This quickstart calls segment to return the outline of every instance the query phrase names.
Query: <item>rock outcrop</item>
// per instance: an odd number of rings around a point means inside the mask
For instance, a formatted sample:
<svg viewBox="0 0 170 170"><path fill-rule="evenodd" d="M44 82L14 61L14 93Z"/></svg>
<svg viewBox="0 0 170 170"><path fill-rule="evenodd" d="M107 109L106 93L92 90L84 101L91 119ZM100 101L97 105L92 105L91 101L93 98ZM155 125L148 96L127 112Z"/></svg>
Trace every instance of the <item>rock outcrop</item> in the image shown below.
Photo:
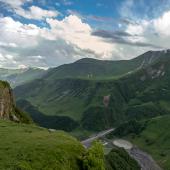
<svg viewBox="0 0 170 170"><path fill-rule="evenodd" d="M7 82L1 81L0 82L0 119L9 120L11 120L17 122L26 122L24 123L30 122L30 119L23 113L16 108L13 95L10 86Z"/></svg>

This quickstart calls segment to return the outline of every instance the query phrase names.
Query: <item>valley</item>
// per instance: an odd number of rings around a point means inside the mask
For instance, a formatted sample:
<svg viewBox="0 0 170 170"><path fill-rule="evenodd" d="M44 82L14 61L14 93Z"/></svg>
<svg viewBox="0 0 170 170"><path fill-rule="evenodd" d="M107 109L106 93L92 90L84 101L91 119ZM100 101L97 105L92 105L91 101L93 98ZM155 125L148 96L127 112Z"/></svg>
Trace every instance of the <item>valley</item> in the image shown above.
<svg viewBox="0 0 170 170"><path fill-rule="evenodd" d="M73 123L73 120L79 125L69 131L76 131L79 126L82 129L89 131L100 131L117 126L125 121L133 119L141 120L142 119L148 119L165 114L169 114L169 109L166 103L170 100L169 77L170 72L169 67L170 62L169 57L169 52L159 51L157 52L148 52L129 61L119 61L128 64L133 65L131 72L127 74L123 75L117 70L121 76L116 78L117 79L111 78L103 79L102 80L103 69L105 68L106 62L110 64L115 72L116 68L114 65L114 61L99 61L89 59L83 59L72 64L64 65L50 70L41 78L17 87L14 90L15 95L21 109L25 108L24 103L20 102L24 100L34 107L34 114L40 112L47 116L62 116L69 117ZM92 70L88 72L85 68L89 66L91 68L95 68L99 71L95 73L102 79L97 79L78 78L80 73L86 74L90 74ZM77 76L73 77L68 77L68 67L76 73L77 70ZM58 77L59 70L65 70L65 77L63 72L62 77ZM119 65L119 69L121 68L121 64L117 64L117 60L115 65ZM100 69L98 69L98 62L100 63ZM87 66L82 68L81 64ZM139 65L142 66L139 70ZM25 93L26 90L29 93Z"/></svg>
<svg viewBox="0 0 170 170"><path fill-rule="evenodd" d="M14 170L48 170L52 169L61 170L83 170L90 169L103 170L113 168L113 162L112 158L118 161L122 161L125 167L134 167L134 170L139 170L139 167L136 161L129 157L128 154L120 149L112 149L113 153L115 152L121 156L118 159L115 154L110 153L108 155L104 155L103 147L101 143L95 140L88 149L85 149L81 143L75 138L66 133L66 132L53 129L42 128L42 127L35 125L31 118L24 112L18 109L15 104L13 96L12 90L7 82L0 81L0 100L1 104L0 111L0 133L3 140L0 140L0 146L1 144L0 153L0 168L5 170L9 169ZM124 164L124 161L127 156L132 162ZM102 136L102 134L106 134L109 132L104 132L98 136ZM108 131L110 132L114 130L113 129Z"/></svg>
<svg viewBox="0 0 170 170"><path fill-rule="evenodd" d="M0 170L170 170L170 0L39 0L0 0Z"/></svg>
<svg viewBox="0 0 170 170"><path fill-rule="evenodd" d="M169 86L170 80L170 71L169 67L170 61L170 51L165 52L163 51L154 52L150 51L134 59L125 61L101 61L90 59L82 59L74 63L61 66L44 71L42 75L37 77L37 73L33 80L26 78L28 76L24 75L27 80L13 89L16 100L16 106L22 113L27 114L32 118L36 125L26 125L27 129L36 127L38 131L42 129L45 136L55 132L59 135L63 133L57 130L63 130L68 132L82 142L77 142L81 151L75 151L80 153L81 161L76 156L76 161L83 163L84 159L88 159L84 154L87 150L91 151L91 146L93 149L93 143L97 140L101 140L103 146L107 152L100 155L101 162L106 169L111 170L115 165L119 170L119 164L113 164L109 157L113 157L112 161L119 161L114 157L120 153L120 160L125 163L123 159L133 160L131 165L127 164L126 166L134 166L134 170L139 169L139 164L144 170L152 169L160 169L159 166L168 170L168 148L161 148L155 141L158 134L161 135L157 127L152 127L152 122L165 123L170 114L169 99L170 101L170 90ZM133 146L131 149L120 150L111 142L117 138L124 139L132 142ZM104 164L105 158L110 162L108 167ZM74 166L78 169L80 165L74 163ZM150 126L156 132L150 132ZM165 134L165 126L161 132ZM23 135L28 135L27 132L23 131ZM30 129L30 135L35 132ZM61 167L60 162L55 165ZM24 130L24 126L19 128ZM150 136L145 136L148 132ZM162 141L162 146L165 146ZM158 161L155 164L154 160ZM51 139L55 141L54 137Z"/></svg>
<svg viewBox="0 0 170 170"><path fill-rule="evenodd" d="M115 129L111 129L104 131L97 133L99 134L94 134L89 138L81 142L86 148L89 148L95 140L101 140L106 151L107 149L111 150L115 147L122 148L124 148L129 155L134 159L137 161L141 168L141 170L161 170L161 169L157 163L153 160L152 156L138 148L138 147L129 142L130 141L119 139L109 140L104 136L106 136L111 133L115 133L114 132Z"/></svg>

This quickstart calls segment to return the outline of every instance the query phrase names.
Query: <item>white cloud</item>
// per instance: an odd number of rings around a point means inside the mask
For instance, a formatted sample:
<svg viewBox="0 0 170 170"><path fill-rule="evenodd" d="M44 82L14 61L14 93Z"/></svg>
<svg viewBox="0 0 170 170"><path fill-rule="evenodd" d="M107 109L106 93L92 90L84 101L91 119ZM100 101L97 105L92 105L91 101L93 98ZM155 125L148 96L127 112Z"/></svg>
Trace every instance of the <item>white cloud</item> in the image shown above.
<svg viewBox="0 0 170 170"><path fill-rule="evenodd" d="M15 21L11 18L10 17L0 18L0 32L1 40L6 43L17 46L22 47L29 47L38 45L39 41L40 38L44 38L44 39L56 41L61 40L59 39L63 40L68 44L72 44L83 50L88 50L92 51L102 58L110 58L112 55L112 51L117 50L115 49L114 48L114 44L110 44L109 42L106 42L102 39L91 35L92 29L88 24L82 22L82 20L76 16L72 15L69 16L60 21L56 19L47 19L47 23L49 24L51 28L50 29L44 28L40 28L35 25L31 24L23 24L19 22Z"/></svg>
<svg viewBox="0 0 170 170"><path fill-rule="evenodd" d="M21 65L30 66L45 67L52 66L56 66L60 64L71 62L77 59L85 57L91 57L101 59L127 59L132 58L150 49L150 47L140 47L130 46L127 44L119 44L113 41L113 42L106 41L106 39L95 36L92 35L93 29L90 25L82 21L80 17L74 15L70 15L61 20L47 17L45 21L49 24L49 28L45 27L41 28L33 24L24 24L9 17L0 18L0 57L1 65L5 67L17 67ZM136 25L134 24L128 24L124 31L134 36L124 37L125 38L129 38L129 41L134 42L145 42L151 44L159 45L167 48L170 43L170 39L165 36L157 36L153 35L153 30L154 30L161 35L169 35L169 23L167 11L163 16L153 20L138 20ZM39 16L39 19L45 14ZM124 29L122 26L121 29Z"/></svg>
<svg viewBox="0 0 170 170"><path fill-rule="evenodd" d="M126 29L126 32L130 34L131 35L133 35L126 38L132 42L147 42L145 35L147 32L150 25L150 22L146 20L137 21L140 23L138 24L129 24Z"/></svg>
<svg viewBox="0 0 170 170"><path fill-rule="evenodd" d="M2 2L8 5L9 5L9 10L11 10L12 9L16 14L29 19L41 20L42 19L55 17L59 15L60 13L56 10L54 11L50 10L46 10L41 8L37 6L32 6L27 9L24 9L22 6L26 3L34 1L32 0L0 0L0 2Z"/></svg>
<svg viewBox="0 0 170 170"><path fill-rule="evenodd" d="M63 39L67 42L73 44L77 46L81 49L85 50L89 50L93 51L97 54L101 56L101 58L110 58L111 56L111 54L114 49L114 45L104 41L103 39L96 37L91 35L92 29L88 24L82 22L82 21L79 17L74 15L70 15L61 21L55 20L57 19L47 19L47 23L50 25L51 29L49 35L48 33L48 38L53 40L59 38L59 39Z"/></svg>
<svg viewBox="0 0 170 170"><path fill-rule="evenodd" d="M128 25L126 32L132 35L140 35L144 33L144 27L141 25L130 25L132 24Z"/></svg>
<svg viewBox="0 0 170 170"><path fill-rule="evenodd" d="M109 42L106 42L102 39L91 35L92 29L88 24L82 22L82 21L78 16L70 15L62 20L52 19L46 19L51 28L41 28L33 24L24 24L9 17L0 18L0 35L1 39L0 48L0 52L4 55L8 54L7 58L12 58L8 61L8 65L5 61L3 65L9 66L10 61L14 68L15 67L21 64L35 65L39 67L44 67L57 65L61 63L70 61L84 57L90 57L108 59L112 57L113 50L118 54L116 49L114 48L114 44L110 44ZM47 61L50 57L54 57L51 58L51 62Z"/></svg>
<svg viewBox="0 0 170 170"><path fill-rule="evenodd" d="M22 64L18 65L19 70L20 69L25 69L29 67L25 66L27 65Z"/></svg>
<svg viewBox="0 0 170 170"><path fill-rule="evenodd" d="M17 14L23 17L30 19L40 20L46 18L50 18L55 17L59 15L59 12L57 11L46 10L41 8L37 6L32 6L27 10L26 10L22 8L17 8L15 11Z"/></svg>
<svg viewBox="0 0 170 170"><path fill-rule="evenodd" d="M16 47L18 46L14 43L8 43L0 42L0 47Z"/></svg>
<svg viewBox="0 0 170 170"><path fill-rule="evenodd" d="M153 20L153 22L155 29L157 33L162 35L165 36L170 36L170 11L168 11L164 13L160 18Z"/></svg>
<svg viewBox="0 0 170 170"><path fill-rule="evenodd" d="M3 42L3 45L14 46L18 46L22 47L27 46L33 46L37 44L37 37L35 36L39 35L39 33L41 29L36 26L32 24L28 24L28 25L20 23L21 22L15 21L9 17L3 17L5 18L0 18L0 32L1 42Z"/></svg>
<svg viewBox="0 0 170 170"><path fill-rule="evenodd" d="M159 49L168 49L170 48L169 43L170 45L170 11L165 11L162 15L157 18L145 20L140 20L140 19L136 21L138 24L134 25L131 24L127 26L126 30L129 34L136 35L138 36L129 37L129 41L130 40L134 42L143 42L153 44L159 47L162 47ZM153 49L148 49L151 50Z"/></svg>
<svg viewBox="0 0 170 170"><path fill-rule="evenodd" d="M3 67L4 66L9 63L12 64L16 64L16 62L14 56L13 56L9 54L4 54L0 53L0 62L2 63L0 63Z"/></svg>

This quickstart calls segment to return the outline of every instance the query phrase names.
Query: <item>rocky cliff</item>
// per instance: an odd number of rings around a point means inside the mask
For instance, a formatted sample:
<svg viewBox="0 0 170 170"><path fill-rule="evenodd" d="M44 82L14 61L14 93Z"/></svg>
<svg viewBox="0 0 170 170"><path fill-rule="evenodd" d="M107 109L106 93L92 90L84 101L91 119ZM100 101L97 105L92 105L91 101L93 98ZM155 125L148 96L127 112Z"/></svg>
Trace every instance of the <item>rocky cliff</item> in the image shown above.
<svg viewBox="0 0 170 170"><path fill-rule="evenodd" d="M0 119L11 120L17 122L22 122L26 123L30 122L30 120L27 115L23 113L19 110L16 108L13 95L10 86L7 82L1 81L0 82Z"/></svg>

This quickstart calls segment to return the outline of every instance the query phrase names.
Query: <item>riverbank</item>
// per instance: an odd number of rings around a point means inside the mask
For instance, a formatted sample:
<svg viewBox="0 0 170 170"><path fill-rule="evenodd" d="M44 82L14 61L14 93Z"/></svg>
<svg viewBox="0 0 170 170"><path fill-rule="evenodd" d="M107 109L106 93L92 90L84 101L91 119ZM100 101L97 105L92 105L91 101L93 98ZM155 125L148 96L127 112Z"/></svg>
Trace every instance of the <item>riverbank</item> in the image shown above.
<svg viewBox="0 0 170 170"><path fill-rule="evenodd" d="M118 147L123 148L128 152L131 157L137 161L141 168L141 170L162 170L149 154L146 153L141 150L128 141L127 140L117 139L113 141L113 144Z"/></svg>

